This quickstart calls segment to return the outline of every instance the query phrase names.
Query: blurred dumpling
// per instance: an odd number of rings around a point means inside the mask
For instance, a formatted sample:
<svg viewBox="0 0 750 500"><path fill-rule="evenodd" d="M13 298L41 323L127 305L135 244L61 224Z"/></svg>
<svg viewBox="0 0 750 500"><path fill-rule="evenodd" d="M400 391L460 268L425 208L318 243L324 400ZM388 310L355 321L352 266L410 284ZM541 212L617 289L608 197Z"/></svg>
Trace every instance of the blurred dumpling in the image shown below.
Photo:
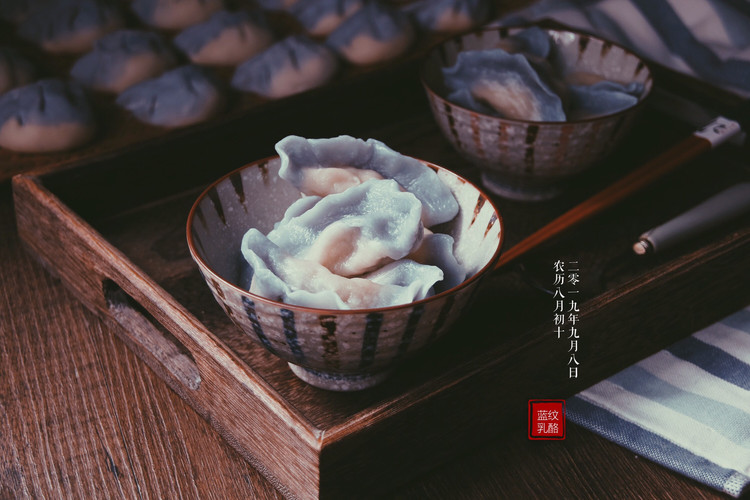
<svg viewBox="0 0 750 500"><path fill-rule="evenodd" d="M398 153L379 141L370 138L366 141L349 136L342 136L326 139L308 139L297 136L288 136L277 143L276 148L281 160L279 175L304 193L307 185L321 185L310 178L321 174L326 176L326 171L331 167L374 171L384 178L395 180L402 187L416 196L422 204L422 219L426 227L449 221L455 217L458 212L458 204L450 190L438 177L433 170L418 160ZM321 195L338 192L334 183L330 183L332 190L328 193L317 193ZM348 182L356 185L358 180ZM341 187L346 188L347 183L342 183Z"/></svg>
<svg viewBox="0 0 750 500"><path fill-rule="evenodd" d="M338 62L335 56L328 48L311 40L305 36L295 35L286 38L237 67L231 82L232 86L239 90L251 92L270 98L281 98L317 87L329 81L335 74L338 68Z"/></svg>
<svg viewBox="0 0 750 500"><path fill-rule="evenodd" d="M117 104L129 111L142 122L165 127L178 127L190 125L203 121L217 113L222 106L224 101L219 86L207 70L193 65L187 65L167 72L158 78L145 81L128 88L117 97Z"/></svg>
<svg viewBox="0 0 750 500"><path fill-rule="evenodd" d="M495 115L504 118L534 121L565 121L566 118L561 98L542 80L526 58L521 54L510 54L501 49L469 51L459 53L455 65L443 69L444 83L449 92L448 99L459 105L482 113Z"/></svg>
<svg viewBox="0 0 750 500"><path fill-rule="evenodd" d="M120 30L97 40L93 50L76 61L71 70L71 76L83 85L97 90L118 93L139 82L158 76L168 69L176 65L176 60L172 50L158 34L144 31L128 30Z"/></svg>
<svg viewBox="0 0 750 500"><path fill-rule="evenodd" d="M13 88L31 83L33 80L35 72L34 68L30 62L19 54L16 50L6 47L0 47L0 95Z"/></svg>
<svg viewBox="0 0 750 500"><path fill-rule="evenodd" d="M363 7L365 0L301 0L295 4L290 8L290 12L300 23L309 34L316 36L322 36L327 35L334 31L339 25Z"/></svg>
<svg viewBox="0 0 750 500"><path fill-rule="evenodd" d="M421 0L408 5L405 9L422 29L435 32L448 33L464 31L474 27L486 21L490 13L490 2L486 0Z"/></svg>
<svg viewBox="0 0 750 500"><path fill-rule="evenodd" d="M71 149L86 143L95 135L95 123L93 113L82 88L76 84L54 79L46 79L8 91L0 97L0 147L21 152L50 152Z"/></svg>
<svg viewBox="0 0 750 500"><path fill-rule="evenodd" d="M214 13L220 10L225 6L223 0L132 0L131 8L142 21L150 26L163 29L174 30L179 30L206 20Z"/></svg>
<svg viewBox="0 0 750 500"><path fill-rule="evenodd" d="M421 220L422 207L418 199L412 194L401 190L394 180L381 179L369 181L341 192L323 197L301 214L293 217L286 216L268 235L269 239L290 254L322 265L335 274L348 277L360 275L405 257L421 242L423 227Z"/></svg>
<svg viewBox="0 0 750 500"><path fill-rule="evenodd" d="M175 45L185 53L195 64L220 65L235 65L244 61L268 47L273 42L273 34L262 12L258 10L250 12L246 11L231 12L223 10L216 13L207 21L190 27L179 34L174 40Z"/></svg>
<svg viewBox="0 0 750 500"><path fill-rule="evenodd" d="M46 51L53 53L81 53L91 49L95 41L106 34L119 28L124 24L120 11L116 6L105 1L89 0L65 0L41 7L32 11L19 27L18 32L20 36L37 44Z"/></svg>
<svg viewBox="0 0 750 500"><path fill-rule="evenodd" d="M601 81L589 86L574 85L569 88L569 100L568 120L575 120L586 119L618 112L636 105L644 89L643 83L633 82L627 85L610 81Z"/></svg>
<svg viewBox="0 0 750 500"><path fill-rule="evenodd" d="M358 65L367 65L390 60L402 54L411 46L415 39L414 29L407 15L398 10L387 7L378 3L369 3L342 23L327 39L327 44L331 47L350 63Z"/></svg>

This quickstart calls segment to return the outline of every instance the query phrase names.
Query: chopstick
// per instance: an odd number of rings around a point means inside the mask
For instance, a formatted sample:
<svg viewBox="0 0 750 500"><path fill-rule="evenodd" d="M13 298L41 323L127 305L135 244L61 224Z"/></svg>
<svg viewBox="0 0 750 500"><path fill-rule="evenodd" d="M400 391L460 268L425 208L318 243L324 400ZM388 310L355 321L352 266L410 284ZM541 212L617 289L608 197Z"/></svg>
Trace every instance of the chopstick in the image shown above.
<svg viewBox="0 0 750 500"><path fill-rule="evenodd" d="M558 217L530 235L501 255L495 266L496 270L502 268L571 227L607 209L671 172L699 155L712 149L737 134L741 129L738 122L719 117L706 126L639 167L603 190Z"/></svg>

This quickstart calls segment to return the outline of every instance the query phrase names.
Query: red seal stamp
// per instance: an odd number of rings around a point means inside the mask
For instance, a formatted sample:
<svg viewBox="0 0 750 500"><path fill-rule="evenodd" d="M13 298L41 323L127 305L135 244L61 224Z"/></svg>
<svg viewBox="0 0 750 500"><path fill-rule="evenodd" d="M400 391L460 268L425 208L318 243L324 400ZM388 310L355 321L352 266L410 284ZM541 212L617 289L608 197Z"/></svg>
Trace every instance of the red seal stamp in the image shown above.
<svg viewBox="0 0 750 500"><path fill-rule="evenodd" d="M532 440L561 440L565 439L566 428L565 417L565 400L553 400L529 400L529 418L528 437Z"/></svg>

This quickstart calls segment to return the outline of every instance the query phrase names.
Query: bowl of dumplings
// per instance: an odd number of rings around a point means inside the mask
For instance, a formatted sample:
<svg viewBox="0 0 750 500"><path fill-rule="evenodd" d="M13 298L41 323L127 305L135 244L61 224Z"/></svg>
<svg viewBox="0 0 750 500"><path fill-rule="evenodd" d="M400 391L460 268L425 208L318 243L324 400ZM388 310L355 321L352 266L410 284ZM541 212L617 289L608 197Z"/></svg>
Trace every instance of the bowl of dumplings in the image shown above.
<svg viewBox="0 0 750 500"><path fill-rule="evenodd" d="M480 168L484 186L494 193L507 198L529 201L544 200L558 196L587 169L605 163L607 158L632 128L652 88L652 76L647 64L635 54L616 44L582 33L531 26L511 28L504 27L484 29L450 39L432 50L421 65L421 77L433 115L443 135L462 156Z"/></svg>
<svg viewBox="0 0 750 500"><path fill-rule="evenodd" d="M500 253L504 234L502 218L489 198L475 185L448 170L396 152L380 141L343 136L314 140L290 135L276 144L277 156L253 162L215 181L197 199L188 215L187 238L189 249L216 301L242 331L272 354L287 362L295 375L312 386L333 391L358 391L385 381L395 367L449 331L467 305L480 282L492 271Z"/></svg>

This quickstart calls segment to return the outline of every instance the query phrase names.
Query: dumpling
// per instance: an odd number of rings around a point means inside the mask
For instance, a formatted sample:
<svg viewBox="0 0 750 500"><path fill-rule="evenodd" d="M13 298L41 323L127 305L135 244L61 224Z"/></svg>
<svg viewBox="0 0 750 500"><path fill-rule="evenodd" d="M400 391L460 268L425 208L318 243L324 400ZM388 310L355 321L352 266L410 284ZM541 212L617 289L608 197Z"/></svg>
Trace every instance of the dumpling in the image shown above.
<svg viewBox="0 0 750 500"><path fill-rule="evenodd" d="M249 291L270 299L301 306L329 309L356 309L385 307L407 303L425 298L436 281L442 280L442 272L437 267L414 264L412 269L405 268L404 264L395 263L375 275L373 280L366 277L345 278L332 273L322 265L294 257L280 248L256 229L250 229L243 237L241 251L253 271L252 281ZM414 268L423 272L416 273Z"/></svg>
<svg viewBox="0 0 750 500"><path fill-rule="evenodd" d="M335 56L330 50L302 35L289 36L263 52L238 66L232 78L231 84L235 88L243 91L252 92L270 98L281 98L308 90L322 85L332 79L338 68L338 62Z"/></svg>
<svg viewBox="0 0 750 500"><path fill-rule="evenodd" d="M135 84L159 75L176 64L176 59L171 49L163 39L156 33L132 30L120 30L97 40L93 50L76 61L71 70L71 76L85 86L102 91L118 93Z"/></svg>
<svg viewBox="0 0 750 500"><path fill-rule="evenodd" d="M454 218L458 212L458 204L450 190L438 177L433 170L418 160L400 154L375 139L364 140L346 136L327 139L307 139L297 136L288 136L277 143L276 149L281 159L280 176L302 191L311 184L320 186L310 177L321 174L326 175L325 170L329 167L340 167L375 171L384 178L393 179L406 190L414 194L423 206L422 218L426 227L448 221ZM350 181L349 185L356 185L359 181Z"/></svg>
<svg viewBox="0 0 750 500"><path fill-rule="evenodd" d="M64 0L59 3L55 3L33 10L19 27L18 32L20 36L37 44L45 50L54 53L81 53L91 49L95 41L104 35L121 27L124 23L119 9L114 5L104 1L90 0Z"/></svg>
<svg viewBox="0 0 750 500"><path fill-rule="evenodd" d="M610 81L602 81L589 86L573 86L569 87L570 107L567 117L571 120L580 120L615 113L636 105L644 89L643 84L637 82L633 82L627 85Z"/></svg>
<svg viewBox="0 0 750 500"><path fill-rule="evenodd" d="M179 34L174 40L175 45L185 53L195 64L220 65L235 65L246 60L269 46L273 40L273 35L264 15L258 10L250 12L246 11L231 12L222 10L213 15L210 19L202 23L191 26Z"/></svg>
<svg viewBox="0 0 750 500"><path fill-rule="evenodd" d="M301 0L295 4L290 8L290 12L300 23L309 34L316 36L321 36L328 35L332 32L344 21L363 7L365 0Z"/></svg>
<svg viewBox="0 0 750 500"><path fill-rule="evenodd" d="M534 26L523 30L503 39L498 43L498 47L510 53L521 53L528 58L544 60L548 59L551 54L553 45L549 35L546 31L536 26Z"/></svg>
<svg viewBox="0 0 750 500"><path fill-rule="evenodd" d="M456 259L453 249L454 243L453 237L447 234L433 233L426 229L422 240L417 248L406 257L406 258L421 264L435 266L441 269L444 275L443 280L435 284L435 292L439 293L458 285L466 279L467 272Z"/></svg>
<svg viewBox="0 0 750 500"><path fill-rule="evenodd" d="M270 240L293 256L321 264L335 274L348 277L360 275L402 258L409 254L421 241L423 230L421 219L422 206L418 199L411 193L402 191L394 180L372 180L365 183L322 198L304 212L294 217L287 216L267 235ZM293 211L298 211L299 207L292 206Z"/></svg>
<svg viewBox="0 0 750 500"><path fill-rule="evenodd" d="M526 58L521 54L510 54L501 49L483 50L459 52L455 65L443 69L444 83L449 92L448 99L459 105L482 113L495 115L504 118L537 121L560 122L566 119L561 98L542 80Z"/></svg>
<svg viewBox="0 0 750 500"><path fill-rule="evenodd" d="M224 5L224 0L133 0L130 7L144 23L157 28L172 30L179 30L206 20L214 13L222 9Z"/></svg>
<svg viewBox="0 0 750 500"><path fill-rule="evenodd" d="M350 63L357 65L367 65L390 60L402 54L411 46L415 39L415 32L407 15L400 11L374 2L368 4L346 20L328 37L327 44L331 47Z"/></svg>
<svg viewBox="0 0 750 500"><path fill-rule="evenodd" d="M32 82L35 74L34 68L32 64L15 50L7 47L0 47L0 95L11 89L16 87L25 85Z"/></svg>
<svg viewBox="0 0 750 500"><path fill-rule="evenodd" d="M223 97L218 85L208 71L197 66L187 65L170 71L155 79L144 81L129 88L119 95L116 103L132 113L142 122L165 127L181 127L201 122L218 112L223 104Z"/></svg>
<svg viewBox="0 0 750 500"><path fill-rule="evenodd" d="M86 143L94 136L95 130L94 115L82 88L78 84L65 82L55 79L45 79L25 86L13 89L0 96L0 147L21 152L49 152L71 149Z"/></svg>
<svg viewBox="0 0 750 500"><path fill-rule="evenodd" d="M421 0L408 5L405 9L422 29L435 32L448 33L464 31L476 26L487 20L490 12L490 4L488 0Z"/></svg>

